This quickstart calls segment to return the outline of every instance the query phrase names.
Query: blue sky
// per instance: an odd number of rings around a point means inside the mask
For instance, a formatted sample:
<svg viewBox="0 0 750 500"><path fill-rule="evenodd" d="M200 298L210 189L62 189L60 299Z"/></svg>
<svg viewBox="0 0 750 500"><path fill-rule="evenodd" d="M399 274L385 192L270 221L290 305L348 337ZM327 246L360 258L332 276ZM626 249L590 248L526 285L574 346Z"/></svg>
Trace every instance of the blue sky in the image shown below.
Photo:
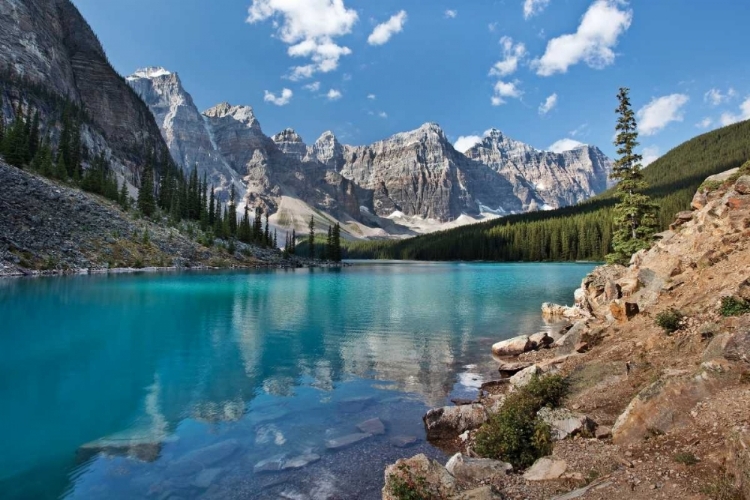
<svg viewBox="0 0 750 500"><path fill-rule="evenodd" d="M343 143L367 144L430 121L439 123L451 139L465 148L492 127L541 149L565 147L576 141L597 145L612 157L617 88L628 85L642 130L641 143L647 157L653 158L701 132L750 116L750 68L744 47L750 9L740 0L449 0L220 0L128 0L124 1L74 0L102 41L115 68L126 76L139 67L157 65L178 73L201 111L222 101L253 106L265 132L270 135L291 126L310 144L325 130L333 130Z"/></svg>

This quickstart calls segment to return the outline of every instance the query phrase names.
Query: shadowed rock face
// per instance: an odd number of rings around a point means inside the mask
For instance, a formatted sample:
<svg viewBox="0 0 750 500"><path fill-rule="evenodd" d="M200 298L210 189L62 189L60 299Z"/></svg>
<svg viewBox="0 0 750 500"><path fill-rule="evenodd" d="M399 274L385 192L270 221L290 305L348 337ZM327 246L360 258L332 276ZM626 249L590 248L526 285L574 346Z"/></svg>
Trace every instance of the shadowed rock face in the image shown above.
<svg viewBox="0 0 750 500"><path fill-rule="evenodd" d="M109 63L105 53L95 34L75 7L69 0L18 0L0 2L0 66L9 68L16 74L80 105L86 110L96 128L103 134L112 150L137 161L142 160L137 145L150 144L163 146L158 128L149 110Z"/></svg>

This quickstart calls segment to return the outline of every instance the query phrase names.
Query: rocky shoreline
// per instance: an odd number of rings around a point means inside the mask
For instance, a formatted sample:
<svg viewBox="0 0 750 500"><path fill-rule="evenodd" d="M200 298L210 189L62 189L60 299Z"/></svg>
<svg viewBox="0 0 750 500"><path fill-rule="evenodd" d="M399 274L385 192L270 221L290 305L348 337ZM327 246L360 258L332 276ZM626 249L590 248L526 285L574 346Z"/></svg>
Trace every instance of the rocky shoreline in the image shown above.
<svg viewBox="0 0 750 500"><path fill-rule="evenodd" d="M207 246L197 241L196 228L184 223L177 228L136 218L108 200L10 166L0 160L0 277L39 276L125 272L142 272L146 270L189 270L319 267L337 267L343 265L294 256L284 258L280 250L262 248L237 242L231 252L224 242L217 240Z"/></svg>
<svg viewBox="0 0 750 500"><path fill-rule="evenodd" d="M543 304L543 316L568 323L561 331L524 335L494 344L491 350L498 363L499 379L484 384L475 400L430 410L423 418L428 440L453 456L443 465L422 455L400 460L386 469L382 499L424 498L445 499L555 499L750 498L750 256L750 167L745 167L709 178L695 197L692 212L682 213L651 249L634 255L629 266L602 266L595 269L576 290L574 307ZM552 441L551 451L524 468L478 454L478 436L512 398L538 379L557 374L570 386L562 407L540 409L535 416L548 427Z"/></svg>

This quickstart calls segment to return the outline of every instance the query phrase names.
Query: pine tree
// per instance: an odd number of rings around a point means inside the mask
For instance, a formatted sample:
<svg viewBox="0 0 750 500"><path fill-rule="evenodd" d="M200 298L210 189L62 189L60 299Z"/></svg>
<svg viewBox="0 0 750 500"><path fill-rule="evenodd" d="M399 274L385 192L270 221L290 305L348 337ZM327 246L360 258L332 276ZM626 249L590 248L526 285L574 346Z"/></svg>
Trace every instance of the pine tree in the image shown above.
<svg viewBox="0 0 750 500"><path fill-rule="evenodd" d="M27 152L28 157L26 158L29 160L33 159L36 155L39 149L40 143L40 121L39 112L35 111L32 121L28 137Z"/></svg>
<svg viewBox="0 0 750 500"><path fill-rule="evenodd" d="M265 221L264 240L263 242L264 246L271 246L272 244L271 238L270 235L270 231L269 218L268 211L266 211L265 216Z"/></svg>
<svg viewBox="0 0 750 500"><path fill-rule="evenodd" d="M274 249L278 250L278 248L277 231L278 230L274 229L272 245Z"/></svg>
<svg viewBox="0 0 750 500"><path fill-rule="evenodd" d="M215 192L212 184L208 205L209 206L208 213L208 225L213 227L215 220L215 213L216 215L215 206Z"/></svg>
<svg viewBox="0 0 750 500"><path fill-rule="evenodd" d="M154 192L154 188L153 153L148 159L142 175L141 184L138 195L137 204L138 208L145 217L150 217L155 213L156 207Z"/></svg>
<svg viewBox="0 0 750 500"><path fill-rule="evenodd" d="M308 251L309 253L309 257L315 259L315 229L314 216L311 216L308 226L309 231L308 238L308 243L309 247Z"/></svg>
<svg viewBox="0 0 750 500"><path fill-rule="evenodd" d="M71 176L75 179L80 179L82 174L81 168L81 138L80 129L81 125L79 121L75 120L72 126L70 145L70 164L67 165Z"/></svg>
<svg viewBox="0 0 750 500"><path fill-rule="evenodd" d="M296 252L296 231L294 228L292 231L292 235L290 241L290 253L295 254Z"/></svg>
<svg viewBox="0 0 750 500"><path fill-rule="evenodd" d="M262 207L258 206L255 209L255 214L253 224L253 232L252 237L253 241L257 243L261 243L262 237L262 217L263 211Z"/></svg>
<svg viewBox="0 0 750 500"><path fill-rule="evenodd" d="M332 254L329 258L335 262L341 262L342 258L341 244L340 233L341 232L339 223L336 223L333 229L332 234Z"/></svg>
<svg viewBox="0 0 750 500"><path fill-rule="evenodd" d="M125 179L123 177L123 180L118 199L119 204L123 211L127 211L129 208L129 196Z"/></svg>
<svg viewBox="0 0 750 500"><path fill-rule="evenodd" d="M329 224L328 228L327 233L326 243L324 247L324 251L321 257L322 260L333 260L333 228Z"/></svg>
<svg viewBox="0 0 750 500"><path fill-rule="evenodd" d="M234 185L231 185L230 194L230 198L228 206L229 228L229 236L235 236L237 232L237 216L236 207L235 190Z"/></svg>
<svg viewBox="0 0 750 500"><path fill-rule="evenodd" d="M609 262L627 264L631 255L642 249L650 248L652 242L652 238L658 226L657 212L658 208L647 195L642 193L648 186L643 178L641 162L642 156L634 152L639 144L636 119L630 101L628 88L621 88L618 94L619 106L616 111L619 116L616 128L618 133L615 142L619 158L613 163L612 178L619 181L617 187L619 202L614 209L614 233L612 239L612 245L614 252L607 257Z"/></svg>

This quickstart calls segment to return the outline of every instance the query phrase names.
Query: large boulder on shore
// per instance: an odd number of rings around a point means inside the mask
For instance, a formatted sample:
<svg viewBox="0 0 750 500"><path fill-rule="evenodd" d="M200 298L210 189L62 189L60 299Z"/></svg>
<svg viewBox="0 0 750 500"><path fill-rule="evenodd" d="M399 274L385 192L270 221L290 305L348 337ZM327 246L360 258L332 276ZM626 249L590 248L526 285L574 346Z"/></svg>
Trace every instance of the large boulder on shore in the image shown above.
<svg viewBox="0 0 750 500"><path fill-rule="evenodd" d="M514 357L534 349L536 347L528 335L524 335L496 343L492 347L492 352L495 356L502 357Z"/></svg>
<svg viewBox="0 0 750 500"><path fill-rule="evenodd" d="M382 500L397 500L402 498L399 494L403 488L408 488L421 498L450 498L458 492L455 478L438 462L428 459L423 453L408 459L400 459L394 464L388 466L385 471L385 484L382 491Z"/></svg>
<svg viewBox="0 0 750 500"><path fill-rule="evenodd" d="M441 440L452 439L466 431L478 428L487 420L487 415L484 406L480 404L470 404L472 405L450 406L430 409L424 416L423 419L428 440Z"/></svg>
<svg viewBox="0 0 750 500"><path fill-rule="evenodd" d="M524 474L523 477L528 481L548 481L560 479L567 470L567 463L563 460L557 460L550 457L542 457L535 462Z"/></svg>

